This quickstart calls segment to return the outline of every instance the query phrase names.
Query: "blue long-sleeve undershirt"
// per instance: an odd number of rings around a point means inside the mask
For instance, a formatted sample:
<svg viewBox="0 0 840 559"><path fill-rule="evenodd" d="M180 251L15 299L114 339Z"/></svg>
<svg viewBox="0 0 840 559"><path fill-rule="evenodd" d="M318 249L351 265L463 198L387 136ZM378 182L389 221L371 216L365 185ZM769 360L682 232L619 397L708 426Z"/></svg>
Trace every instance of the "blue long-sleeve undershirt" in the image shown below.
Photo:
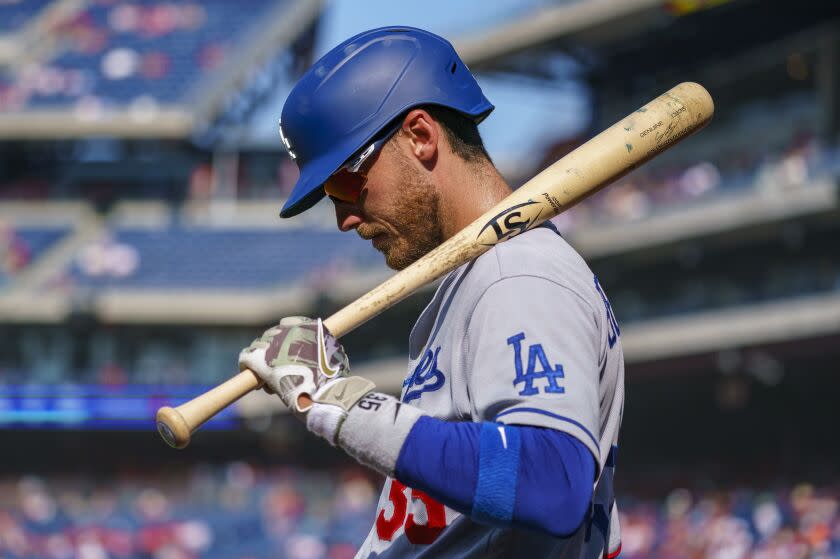
<svg viewBox="0 0 840 559"><path fill-rule="evenodd" d="M400 452L395 470L395 477L404 484L423 491L440 502L480 522L536 529L557 536L565 536L574 532L584 519L592 498L595 463L593 456L583 443L565 433L547 428L489 423L449 422L426 416L421 418L412 428Z"/></svg>

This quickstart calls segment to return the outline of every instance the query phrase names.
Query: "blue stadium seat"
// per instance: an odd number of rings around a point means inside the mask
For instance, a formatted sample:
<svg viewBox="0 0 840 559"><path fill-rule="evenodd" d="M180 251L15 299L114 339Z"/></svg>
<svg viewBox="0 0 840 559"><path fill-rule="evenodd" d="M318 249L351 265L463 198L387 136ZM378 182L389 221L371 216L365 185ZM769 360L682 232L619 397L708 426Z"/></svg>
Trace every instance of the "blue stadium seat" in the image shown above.
<svg viewBox="0 0 840 559"><path fill-rule="evenodd" d="M3 239L0 250L3 254L0 269L0 286L9 281L13 276L15 272L29 265L39 257L45 251L70 231L70 227L38 227L25 226L13 228L12 239ZM21 261L13 263L12 260L16 259L13 253L20 255Z"/></svg>
<svg viewBox="0 0 840 559"><path fill-rule="evenodd" d="M20 0L9 2L0 2L0 34L19 31L23 27L47 5L49 4L51 0Z"/></svg>
<svg viewBox="0 0 840 559"><path fill-rule="evenodd" d="M382 257L369 244L352 235L331 231L295 230L286 231L264 230L191 228L176 226L158 230L121 228L113 232L112 242L134 248L139 261L134 272L124 277L86 275L78 263L73 264L72 275L82 285L142 288L182 288L199 289L216 288L245 289L278 286L316 280L323 274L330 274L336 270L357 269L364 266L383 266Z"/></svg>

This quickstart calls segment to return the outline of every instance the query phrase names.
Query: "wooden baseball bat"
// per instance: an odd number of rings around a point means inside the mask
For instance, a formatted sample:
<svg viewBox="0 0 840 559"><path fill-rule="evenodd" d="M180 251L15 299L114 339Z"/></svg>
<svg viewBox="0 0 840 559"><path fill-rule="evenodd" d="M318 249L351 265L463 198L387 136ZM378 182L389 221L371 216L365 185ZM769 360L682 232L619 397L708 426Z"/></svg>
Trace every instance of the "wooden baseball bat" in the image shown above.
<svg viewBox="0 0 840 559"><path fill-rule="evenodd" d="M714 111L713 99L700 84L686 82L678 85L608 128L534 177L470 225L411 265L326 319L324 323L334 336L340 337L398 302L419 288L483 253L494 245L524 232L561 213L675 144L708 123ZM261 385L261 381L251 370L245 370L219 386L176 408L164 407L157 412L158 430L166 442L177 449L189 444L191 433L218 412Z"/></svg>

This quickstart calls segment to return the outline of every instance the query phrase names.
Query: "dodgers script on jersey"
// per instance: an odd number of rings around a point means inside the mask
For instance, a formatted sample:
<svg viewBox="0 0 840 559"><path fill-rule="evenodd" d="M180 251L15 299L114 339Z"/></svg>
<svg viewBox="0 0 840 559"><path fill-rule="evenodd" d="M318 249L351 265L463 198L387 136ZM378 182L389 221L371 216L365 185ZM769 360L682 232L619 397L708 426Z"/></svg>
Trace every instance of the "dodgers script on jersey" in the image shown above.
<svg viewBox="0 0 840 559"><path fill-rule="evenodd" d="M486 421L551 428L573 435L590 450L598 466L592 507L579 530L564 539L534 531L495 527L479 523L394 479L386 478L373 527L356 558L457 557L520 557L593 558L616 557L620 548L620 532L612 485L618 434L623 409L624 371L620 331L607 298L589 267L549 223L498 245L447 275L410 333L408 374L402 389L401 400L439 418L454 421Z"/></svg>

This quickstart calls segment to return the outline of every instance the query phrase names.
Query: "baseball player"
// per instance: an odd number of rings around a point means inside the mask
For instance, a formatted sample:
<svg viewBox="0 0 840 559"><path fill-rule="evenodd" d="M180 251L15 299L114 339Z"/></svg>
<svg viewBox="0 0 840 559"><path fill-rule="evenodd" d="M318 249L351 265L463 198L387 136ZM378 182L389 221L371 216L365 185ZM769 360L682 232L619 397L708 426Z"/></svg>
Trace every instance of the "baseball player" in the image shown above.
<svg viewBox="0 0 840 559"><path fill-rule="evenodd" d="M549 222L498 245L447 275L410 333L408 370L399 399L377 392L370 381L349 375L349 364L343 349L317 319L287 317L240 353L240 368L250 368L304 420L308 429L386 477L373 526L356 557L512 557L613 558L621 551L618 517L613 494L613 473L623 406L623 359L619 327L596 276ZM281 115L281 138L300 169L300 177L280 215L287 218L302 212L327 194L334 204L339 228L371 240L394 270L406 267L493 207L511 191L487 156L476 126L494 109L448 41L426 31L405 27L373 29L347 40L318 60L291 92Z"/></svg>

